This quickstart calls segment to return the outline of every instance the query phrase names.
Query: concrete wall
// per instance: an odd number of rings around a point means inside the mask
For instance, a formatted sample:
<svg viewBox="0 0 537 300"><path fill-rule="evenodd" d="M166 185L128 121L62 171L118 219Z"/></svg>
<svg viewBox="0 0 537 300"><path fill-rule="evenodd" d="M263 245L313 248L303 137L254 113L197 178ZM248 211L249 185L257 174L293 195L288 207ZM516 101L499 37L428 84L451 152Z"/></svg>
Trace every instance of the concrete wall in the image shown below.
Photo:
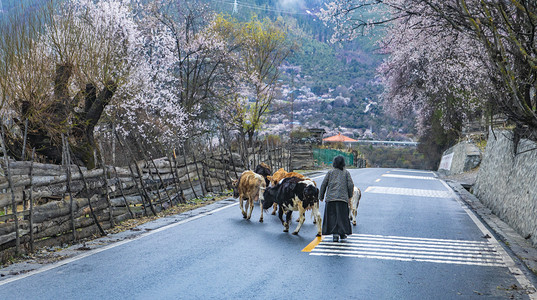
<svg viewBox="0 0 537 300"><path fill-rule="evenodd" d="M438 172L444 175L453 175L462 173L473 169L479 165L481 161L481 154L479 149L473 143L464 142L456 145L450 148L443 153L443 156L439 167Z"/></svg>
<svg viewBox="0 0 537 300"><path fill-rule="evenodd" d="M531 241L533 245L537 247L537 144L527 140L520 140L516 154L514 153L513 136L512 132L506 131L496 131L489 134L489 138L473 190L474 194L499 217L524 237Z"/></svg>

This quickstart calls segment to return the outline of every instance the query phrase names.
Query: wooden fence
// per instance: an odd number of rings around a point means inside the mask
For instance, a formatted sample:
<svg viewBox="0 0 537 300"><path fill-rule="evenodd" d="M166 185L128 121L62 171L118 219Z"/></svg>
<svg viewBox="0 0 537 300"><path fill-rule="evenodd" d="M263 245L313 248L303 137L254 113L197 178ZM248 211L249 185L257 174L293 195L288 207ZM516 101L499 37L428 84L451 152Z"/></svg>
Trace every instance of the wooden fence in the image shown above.
<svg viewBox="0 0 537 300"><path fill-rule="evenodd" d="M163 210L195 198L200 198L208 194L225 192L231 188L231 180L236 178L245 169L253 169L260 161L268 164L274 171L282 167L288 169L290 164L289 151L282 147L271 147L262 145L255 149L249 149L245 162L245 156L222 149L206 153L186 154L182 156L173 155L157 159L140 161L124 167L106 166L102 168L90 170L73 165L56 165L36 163L25 161L2 160L0 173L0 253L2 262L14 254L33 252L36 247L59 245L96 235L107 235L105 230L126 219L154 215Z"/></svg>

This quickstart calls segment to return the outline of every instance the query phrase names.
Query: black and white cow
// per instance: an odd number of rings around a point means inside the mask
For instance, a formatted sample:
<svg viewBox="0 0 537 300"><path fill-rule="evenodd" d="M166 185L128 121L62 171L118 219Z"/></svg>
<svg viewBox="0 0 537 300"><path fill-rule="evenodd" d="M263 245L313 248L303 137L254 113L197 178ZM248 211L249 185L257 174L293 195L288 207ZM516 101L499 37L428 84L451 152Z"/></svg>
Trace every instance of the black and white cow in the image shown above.
<svg viewBox="0 0 537 300"><path fill-rule="evenodd" d="M296 235L304 222L306 210L312 210L312 214L316 222L318 231L317 236L321 236L321 217L319 211L319 201L318 197L319 191L312 180L302 179L295 177L289 177L281 180L277 186L266 188L264 194L263 209L269 209L273 203L277 203L279 207L278 215L284 227L284 232L288 232L291 219L292 211L299 211L299 222L293 234ZM286 213L286 221L283 220L283 214Z"/></svg>

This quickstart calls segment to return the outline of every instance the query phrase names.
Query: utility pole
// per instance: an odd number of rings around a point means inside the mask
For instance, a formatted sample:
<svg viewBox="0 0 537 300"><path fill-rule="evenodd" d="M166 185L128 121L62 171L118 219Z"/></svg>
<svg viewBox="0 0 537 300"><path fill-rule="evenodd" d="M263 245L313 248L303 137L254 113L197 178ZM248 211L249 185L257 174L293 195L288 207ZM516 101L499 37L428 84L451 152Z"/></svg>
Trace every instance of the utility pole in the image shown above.
<svg viewBox="0 0 537 300"><path fill-rule="evenodd" d="M291 109L290 122L290 126L291 132L293 131L294 121L294 90L291 95Z"/></svg>
<svg viewBox="0 0 537 300"><path fill-rule="evenodd" d="M293 131L294 123L294 109L295 91L295 80L294 73L292 79L291 77L292 82L291 89L291 109L290 122L291 122L290 126L291 132Z"/></svg>
<svg viewBox="0 0 537 300"><path fill-rule="evenodd" d="M233 11L232 13L235 14L239 13L238 12L238 5L237 0L234 0Z"/></svg>

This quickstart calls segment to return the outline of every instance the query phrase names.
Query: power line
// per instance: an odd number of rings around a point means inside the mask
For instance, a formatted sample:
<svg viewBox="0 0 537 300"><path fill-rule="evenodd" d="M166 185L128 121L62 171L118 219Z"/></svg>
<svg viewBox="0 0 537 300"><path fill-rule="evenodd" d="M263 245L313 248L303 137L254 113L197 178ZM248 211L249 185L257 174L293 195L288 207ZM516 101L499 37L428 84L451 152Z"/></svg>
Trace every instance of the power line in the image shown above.
<svg viewBox="0 0 537 300"><path fill-rule="evenodd" d="M270 8L252 4L249 4L241 3L236 0L233 2L223 1L219 1L217 0L213 2L221 2L221 3L233 5L234 9L233 9L235 13L235 7L242 7L259 10L273 12L292 15L314 15L311 13L309 13L309 11L305 12L291 11L279 9Z"/></svg>

